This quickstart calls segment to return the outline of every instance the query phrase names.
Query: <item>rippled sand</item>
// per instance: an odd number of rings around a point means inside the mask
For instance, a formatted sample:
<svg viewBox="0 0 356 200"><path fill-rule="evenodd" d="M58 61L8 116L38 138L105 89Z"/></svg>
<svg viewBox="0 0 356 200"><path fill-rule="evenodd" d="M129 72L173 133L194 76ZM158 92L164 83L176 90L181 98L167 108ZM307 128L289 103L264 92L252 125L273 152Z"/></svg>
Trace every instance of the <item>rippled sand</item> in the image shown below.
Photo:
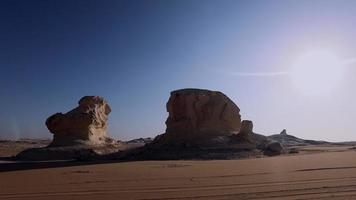
<svg viewBox="0 0 356 200"><path fill-rule="evenodd" d="M15 171L8 171L4 168L0 174L0 199L52 199L57 200L73 199L94 200L125 199L356 199L356 152L351 150L343 152L333 152L263 158L240 160L198 161L153 161L93 164L73 166L49 166L52 168L44 168L32 167L32 169L19 169Z"/></svg>

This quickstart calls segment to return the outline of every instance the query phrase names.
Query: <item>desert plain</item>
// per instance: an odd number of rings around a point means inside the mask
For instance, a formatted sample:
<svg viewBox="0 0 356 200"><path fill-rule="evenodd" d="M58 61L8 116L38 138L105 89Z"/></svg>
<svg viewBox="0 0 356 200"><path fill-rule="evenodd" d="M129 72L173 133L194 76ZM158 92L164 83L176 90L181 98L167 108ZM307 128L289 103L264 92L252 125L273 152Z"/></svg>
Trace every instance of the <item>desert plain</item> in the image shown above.
<svg viewBox="0 0 356 200"><path fill-rule="evenodd" d="M122 141L111 138L106 132L108 115L111 110L108 104L103 98L95 96L87 96L80 99L78 107L65 114L59 113L53 115L45 121L50 132L54 134L53 140L39 140L33 139L0 141L0 200L109 200L202 199L262 199L266 200L281 199L356 199L356 142L344 142L336 143L302 139L288 134L285 129L279 134L265 136L253 132L253 121L241 119L238 108L224 93L197 89L183 89L171 93L167 108L169 115L166 122L166 133L156 136L153 140L149 138L141 138L128 141ZM191 106L196 100L198 107Z"/></svg>
<svg viewBox="0 0 356 200"><path fill-rule="evenodd" d="M0 199L21 200L25 199L52 200L63 200L76 199L80 200L123 199L239 199L294 199L356 199L356 152L353 146L321 145L299 147L299 153L272 157L251 158L236 160L189 160L167 161L97 162L60 162L56 161L46 162L4 162L0 164Z"/></svg>

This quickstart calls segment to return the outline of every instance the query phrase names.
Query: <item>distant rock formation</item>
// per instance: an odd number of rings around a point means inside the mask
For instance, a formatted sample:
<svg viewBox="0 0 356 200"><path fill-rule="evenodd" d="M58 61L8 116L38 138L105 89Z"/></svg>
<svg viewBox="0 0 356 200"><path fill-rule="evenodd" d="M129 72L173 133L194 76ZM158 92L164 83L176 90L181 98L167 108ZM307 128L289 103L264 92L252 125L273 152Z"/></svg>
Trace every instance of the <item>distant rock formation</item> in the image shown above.
<svg viewBox="0 0 356 200"><path fill-rule="evenodd" d="M276 134L268 136L269 139L279 142L281 144L286 147L300 146L313 145L328 144L328 142L322 141L311 140L307 140L296 137L292 135L287 134L287 131L284 129L280 134Z"/></svg>
<svg viewBox="0 0 356 200"><path fill-rule="evenodd" d="M147 144L151 143L153 139L149 137L145 138L139 138L130 140L125 142L126 143L130 144L135 143Z"/></svg>
<svg viewBox="0 0 356 200"><path fill-rule="evenodd" d="M283 135L287 135L287 133L286 129L283 129L280 134Z"/></svg>
<svg viewBox="0 0 356 200"><path fill-rule="evenodd" d="M230 135L239 130L241 120L239 112L240 110L237 105L221 92L199 89L181 89L181 90L172 91L166 107L169 114L166 123L167 128L166 131L167 134L173 133L186 134L202 134L225 135Z"/></svg>
<svg viewBox="0 0 356 200"><path fill-rule="evenodd" d="M111 109L107 102L101 97L97 96L85 96L79 100L79 106L65 114L57 113L51 116L46 120L46 124L49 130L54 136L51 146L65 146L72 145L80 143L81 144L98 145L110 143L115 142L107 136L108 116L111 111Z"/></svg>

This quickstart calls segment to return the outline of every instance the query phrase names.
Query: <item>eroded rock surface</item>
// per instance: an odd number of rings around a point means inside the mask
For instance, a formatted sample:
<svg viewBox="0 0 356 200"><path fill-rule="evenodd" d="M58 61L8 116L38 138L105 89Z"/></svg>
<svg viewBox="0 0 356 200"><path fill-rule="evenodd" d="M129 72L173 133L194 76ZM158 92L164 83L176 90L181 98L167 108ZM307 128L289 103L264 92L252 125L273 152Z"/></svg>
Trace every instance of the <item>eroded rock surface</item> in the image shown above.
<svg viewBox="0 0 356 200"><path fill-rule="evenodd" d="M308 140L296 137L286 133L288 132L284 129L280 134L276 134L268 136L269 139L276 141L282 144L283 146L288 147L299 146L314 145L329 144L329 142L323 141L312 140Z"/></svg>
<svg viewBox="0 0 356 200"><path fill-rule="evenodd" d="M139 159L232 159L259 156L263 154L271 141L265 136L253 133L253 122L245 119L241 124L240 110L237 105L221 92L198 89L184 89L171 92L170 98L167 103L167 111L169 115L166 121L166 133L157 136L154 140L133 154L130 154L129 159ZM270 152L274 152L275 148L272 145Z"/></svg>
<svg viewBox="0 0 356 200"><path fill-rule="evenodd" d="M114 141L109 138L107 134L108 122L108 116L111 111L111 109L107 102L101 97L97 96L86 96L81 98L79 102L79 106L68 112L64 114L60 113L57 113L51 116L46 120L46 124L50 132L54 134L53 141L51 146L63 146L72 145L78 143L83 143L91 145L98 145L110 143Z"/></svg>
<svg viewBox="0 0 356 200"><path fill-rule="evenodd" d="M193 134L202 134L225 135L230 135L239 131L241 120L238 106L225 95L222 92L198 89L183 89L181 90L177 90L172 92L166 107L169 115L166 121L166 127L167 125L166 133Z"/></svg>
<svg viewBox="0 0 356 200"><path fill-rule="evenodd" d="M41 148L33 148L22 151L16 157L21 160L56 160L79 159L96 159L102 155L114 153L128 147L124 143L116 141L108 136L107 132L108 124L108 116L111 111L110 107L106 101L102 97L94 96L86 96L80 99L78 107L64 114L60 113L57 113L51 116L46 120L46 124L50 132L53 133L53 140L49 146Z"/></svg>
<svg viewBox="0 0 356 200"><path fill-rule="evenodd" d="M239 131L238 136L243 139L250 141L250 136L253 132L253 122L249 120L243 120L241 124L241 127Z"/></svg>

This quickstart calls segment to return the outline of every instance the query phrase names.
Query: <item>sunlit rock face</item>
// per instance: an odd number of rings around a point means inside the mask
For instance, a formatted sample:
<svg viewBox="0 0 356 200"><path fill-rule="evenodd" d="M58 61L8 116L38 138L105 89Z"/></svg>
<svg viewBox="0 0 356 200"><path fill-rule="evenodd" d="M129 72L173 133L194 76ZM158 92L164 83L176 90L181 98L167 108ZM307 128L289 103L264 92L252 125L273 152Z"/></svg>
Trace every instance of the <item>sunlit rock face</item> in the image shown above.
<svg viewBox="0 0 356 200"><path fill-rule="evenodd" d="M156 159L160 160L189 159L227 159L246 158L256 156L262 156L266 151L266 155L277 155L279 150L276 144L269 145L272 141L265 136L253 133L253 121L245 120L241 123L240 110L237 105L221 92L199 89L180 89L172 92L166 106L169 115L166 121L166 132L156 137L151 143L147 144L142 148L127 154L129 159Z"/></svg>
<svg viewBox="0 0 356 200"><path fill-rule="evenodd" d="M51 116L46 120L46 124L49 130L54 136L51 146L63 146L77 144L83 144L98 145L113 141L107 135L108 120L108 116L111 111L110 107L106 101L102 97L96 96L86 96L81 98L79 102L79 106L65 114L57 113Z"/></svg>
<svg viewBox="0 0 356 200"><path fill-rule="evenodd" d="M200 89L180 89L172 92L166 106L169 115L166 121L166 132L156 137L152 143L148 146L155 148L223 148L229 140L229 136L237 134L240 128L241 120L239 112L240 110L236 104L230 100L227 96L220 92Z"/></svg>
<svg viewBox="0 0 356 200"><path fill-rule="evenodd" d="M166 106L169 115L166 121L166 133L168 134L172 133L185 135L200 134L227 135L230 135L238 132L240 128L241 119L239 114L240 110L237 105L221 92L199 89L182 89L171 92L169 100Z"/></svg>
<svg viewBox="0 0 356 200"><path fill-rule="evenodd" d="M79 106L64 114L60 113L57 113L51 116L46 120L46 124L50 132L54 135L52 143L48 147L26 149L18 154L16 158L20 160L65 160L69 159L90 160L98 158L101 156L110 154L126 148L123 144L107 136L108 120L108 116L111 111L110 107L106 101L102 97L94 96L85 96L79 100Z"/></svg>

